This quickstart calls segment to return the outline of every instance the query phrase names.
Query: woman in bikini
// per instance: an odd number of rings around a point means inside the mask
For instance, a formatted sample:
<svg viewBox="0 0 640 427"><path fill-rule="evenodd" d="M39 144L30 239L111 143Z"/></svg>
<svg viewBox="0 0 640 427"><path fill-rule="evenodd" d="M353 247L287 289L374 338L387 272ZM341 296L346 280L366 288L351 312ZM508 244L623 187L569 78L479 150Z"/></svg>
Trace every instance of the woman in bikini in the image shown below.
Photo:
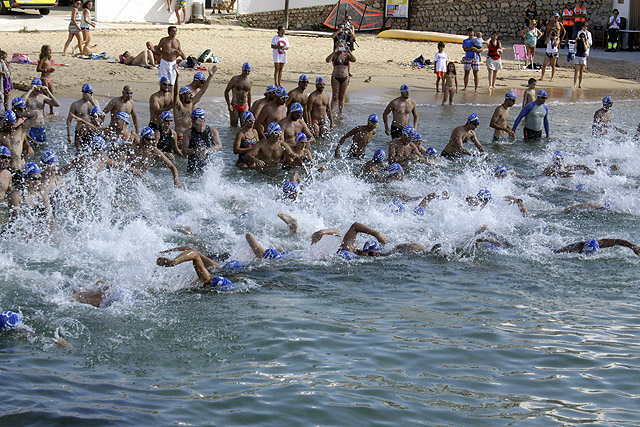
<svg viewBox="0 0 640 427"><path fill-rule="evenodd" d="M71 16L71 20L68 29L69 32L67 41L65 43L62 55L66 57L67 50L73 39L75 37L77 41L77 46L80 53L84 52L83 51L83 41L81 25L82 25L82 15L79 8L83 5L81 0L76 0L73 7Z"/></svg>
<svg viewBox="0 0 640 427"><path fill-rule="evenodd" d="M54 93L54 89L51 80L51 75L55 70L52 66L52 51L50 45L42 45L40 53L36 71L41 73L40 79L44 85L48 88L52 95ZM50 114L53 114L53 105L50 105Z"/></svg>
<svg viewBox="0 0 640 427"><path fill-rule="evenodd" d="M253 166L253 163L246 157L246 153L248 153L259 140L258 131L254 128L255 118L252 112L246 111L241 115L241 129L237 132L234 144L234 153L239 155L236 165L244 168Z"/></svg>
<svg viewBox="0 0 640 427"><path fill-rule="evenodd" d="M351 51L344 41L341 41L336 44L335 50L326 58L326 63L333 63L332 81L332 109L335 109L336 102L338 103L339 113L342 114L347 88L349 83L350 73L349 67L351 62L355 62L356 59Z"/></svg>

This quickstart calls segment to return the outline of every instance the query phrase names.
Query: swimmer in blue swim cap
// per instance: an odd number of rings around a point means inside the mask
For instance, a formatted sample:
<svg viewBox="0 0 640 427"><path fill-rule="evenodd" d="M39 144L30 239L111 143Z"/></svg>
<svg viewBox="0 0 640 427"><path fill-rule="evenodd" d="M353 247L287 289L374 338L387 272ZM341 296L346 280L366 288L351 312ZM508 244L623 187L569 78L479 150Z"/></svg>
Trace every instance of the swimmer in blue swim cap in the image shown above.
<svg viewBox="0 0 640 427"><path fill-rule="evenodd" d="M414 140L416 133L415 129L409 125L405 125L402 130L402 134L400 138L392 140L389 146L389 164L397 163L406 168L410 162L417 162L427 163L420 149L415 143Z"/></svg>
<svg viewBox="0 0 640 427"><path fill-rule="evenodd" d="M155 263L159 266L166 267L173 267L185 262L192 262L194 268L198 277L199 278L190 285L198 284L204 287L216 287L216 285L225 286L234 286L224 281L220 282L216 280L212 273L216 271L224 270L228 273L240 271L243 268L242 263L236 260L232 260L226 263L223 267L193 248L188 246L180 246L159 252L162 254L179 251L182 252L173 259L165 257L158 257Z"/></svg>
<svg viewBox="0 0 640 427"><path fill-rule="evenodd" d="M602 107L595 112L592 127L592 135L600 137L606 135L611 129L623 134L627 134L627 131L619 127L612 123L610 110L613 105L613 99L609 96L605 96L602 101Z"/></svg>
<svg viewBox="0 0 640 427"><path fill-rule="evenodd" d="M307 141L311 144L315 143L315 140L309 127L306 123L303 116L304 112L303 106L298 102L289 105L290 110L286 117L278 122L282 129L283 133L283 138L286 143L294 147L296 143L296 138L299 133L303 133L306 137Z"/></svg>
<svg viewBox="0 0 640 427"><path fill-rule="evenodd" d="M452 132L448 143L441 153L441 156L450 160L455 160L465 155L473 155L471 151L467 150L463 145L466 141L471 141L482 155L487 152L477 139L476 130L480 123L480 118L474 113L468 117L466 124L455 128Z"/></svg>
<svg viewBox="0 0 640 427"><path fill-rule="evenodd" d="M341 154L340 149L341 147L347 139L352 138L352 143L348 151L348 158L360 159L365 156L367 146L371 141L376 132L376 128L378 123L378 118L375 114L371 114L366 125L356 126L340 138L334 153L335 158L341 158Z"/></svg>
<svg viewBox="0 0 640 427"><path fill-rule="evenodd" d="M361 177L366 178L373 179L377 181L382 180L381 170L380 170L386 157L386 153L383 149L379 149L375 151L372 159L366 162L362 167L360 171Z"/></svg>
<svg viewBox="0 0 640 427"><path fill-rule="evenodd" d="M506 93L504 102L495 109L490 121L489 126L494 129L493 142L502 142L507 140L507 137L515 138L515 133L508 124L509 120L509 110L516 102L517 97L514 92L510 91Z"/></svg>
<svg viewBox="0 0 640 427"><path fill-rule="evenodd" d="M553 155L552 160L552 165L544 169L542 175L546 176L557 177L570 177L574 175L576 171L584 171L586 174L591 175L595 173L595 171L585 165L579 164L566 164L565 162L563 152L556 150Z"/></svg>
<svg viewBox="0 0 640 427"><path fill-rule="evenodd" d="M402 181L404 181L404 168L398 163L391 163L388 169L388 173L386 177L379 180L379 182Z"/></svg>
<svg viewBox="0 0 640 427"><path fill-rule="evenodd" d="M24 326L22 315L12 311L6 310L4 311L0 311L0 333L17 333L25 335L31 339L35 339L37 338L34 332L30 329ZM52 343L66 347L72 347L72 345L67 341L61 338L54 338Z"/></svg>
<svg viewBox="0 0 640 427"><path fill-rule="evenodd" d="M308 96L305 92L309 84L309 80L308 76L303 74L299 77L298 82L298 86L292 90L288 93L289 97L288 104L288 113L292 105L296 103L300 103L303 108L307 105Z"/></svg>
<svg viewBox="0 0 640 427"><path fill-rule="evenodd" d="M227 104L227 108L229 112L230 124L233 127L237 127L239 119L243 113L250 110L251 98L251 91L253 83L250 76L252 69L251 65L246 61L242 66L242 70L241 74L233 76L229 81L224 91L224 97Z"/></svg>
<svg viewBox="0 0 640 427"><path fill-rule="evenodd" d="M258 241L253 234L247 233L245 237L256 258L272 260L276 259L280 259L284 258L289 251L285 251L281 248L271 248L265 249Z"/></svg>
<svg viewBox="0 0 640 427"><path fill-rule="evenodd" d="M187 155L187 172L197 174L201 174L207 164L208 156L215 152L222 150L222 143L218 132L213 126L209 126L206 122L206 116L204 110L198 106L191 113L191 127L184 132L184 136L181 147L183 154Z"/></svg>
<svg viewBox="0 0 640 427"><path fill-rule="evenodd" d="M246 155L247 159L252 163L249 167L257 169L269 169L277 167L285 158L285 153L292 159L297 160L301 157L292 149L290 145L285 143L283 139L283 132L281 126L277 123L273 122L268 125L266 132L266 137L257 142L253 148Z"/></svg>
<svg viewBox="0 0 640 427"><path fill-rule="evenodd" d="M591 239L587 241L582 241L574 243L554 251L556 253L575 253L592 254L600 249L618 246L626 247L630 249L638 256L640 256L640 247L627 240L606 238L607 239Z"/></svg>
<svg viewBox="0 0 640 427"><path fill-rule="evenodd" d="M321 137L325 137L334 127L334 115L332 109L331 98L328 93L325 92L326 83L322 77L316 77L316 90L309 95L306 105L307 105L309 124L313 134L316 138ZM328 118L329 124L327 124L327 116Z"/></svg>

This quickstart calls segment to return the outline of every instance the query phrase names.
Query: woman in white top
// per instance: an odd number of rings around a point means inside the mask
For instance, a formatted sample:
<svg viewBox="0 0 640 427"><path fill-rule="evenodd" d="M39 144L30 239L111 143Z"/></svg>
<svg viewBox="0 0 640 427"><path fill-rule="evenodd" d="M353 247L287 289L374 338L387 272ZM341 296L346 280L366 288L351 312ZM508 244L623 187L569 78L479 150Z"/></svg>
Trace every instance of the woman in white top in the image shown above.
<svg viewBox="0 0 640 427"><path fill-rule="evenodd" d="M608 42L607 51L612 52L617 50L619 33L621 23L621 19L619 16L619 10L614 8L613 12L613 16L610 17L608 27Z"/></svg>
<svg viewBox="0 0 640 427"><path fill-rule="evenodd" d="M82 21L81 17L80 8L82 5L82 0L76 0L72 10L71 19L68 30L69 32L68 38L65 44L62 55L65 56L68 48L70 44L74 37L77 39L78 45L77 45L79 52L83 52L83 42L81 25Z"/></svg>
<svg viewBox="0 0 640 427"><path fill-rule="evenodd" d="M287 51L289 48L289 42L285 34L285 30L283 26L278 26L278 34L272 39L271 46L273 50L274 72L274 82L276 86L281 87L282 74L284 66L287 62Z"/></svg>
<svg viewBox="0 0 640 427"><path fill-rule="evenodd" d="M92 19L91 12L90 10L93 6L93 1L85 1L83 5L82 17L81 24L82 33L84 41L84 46L87 48L95 48L97 45L89 46L90 38L91 40L90 33L91 26L95 28L96 24Z"/></svg>
<svg viewBox="0 0 640 427"><path fill-rule="evenodd" d="M551 77L550 81L554 80L556 65L558 60L560 39L558 36L556 31L552 30L546 39L546 43L547 47L542 67L541 77L540 77L539 81L543 80L547 65L551 64Z"/></svg>

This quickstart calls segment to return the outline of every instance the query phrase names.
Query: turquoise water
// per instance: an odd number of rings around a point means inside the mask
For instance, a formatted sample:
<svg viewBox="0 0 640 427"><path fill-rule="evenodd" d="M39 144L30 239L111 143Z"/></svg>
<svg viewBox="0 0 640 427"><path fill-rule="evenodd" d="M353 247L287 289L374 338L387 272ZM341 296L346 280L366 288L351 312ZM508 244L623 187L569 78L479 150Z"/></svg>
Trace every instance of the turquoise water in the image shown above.
<svg viewBox="0 0 640 427"><path fill-rule="evenodd" d="M305 190L296 203L284 204L279 197L285 174L237 170L231 150L232 135L223 104L213 98L204 103L209 122L219 128L225 148L201 178L181 176L186 190L174 190L169 172L158 166L140 181L112 172L96 176L94 190L89 195L68 175L65 180L77 204L59 213L57 230L51 233L26 221L24 233L4 233L0 242L0 309L20 311L33 334L0 334L0 424L121 425L213 424L218 425L548 425L561 424L638 425L639 340L638 257L626 248L605 249L592 256L552 253L552 249L589 238L618 237L640 242L638 183L640 176L640 147L630 136L590 137L590 123L599 102L551 101L552 139L535 143L491 144L488 123L495 104L442 107L425 102L419 106L424 143L442 150L452 129L474 111L481 116L480 138L493 158L438 168L411 166L405 182L383 185L366 183L354 176L361 163L330 158L337 138L372 112L382 113L387 95L354 94L332 140L318 143L314 155L330 169L303 176ZM386 233L389 247L404 242L444 245L441 256L396 256L347 262L334 256L340 239L329 237L310 248L310 234L321 227L347 228L355 219ZM160 250L183 244L250 264L244 272L228 276L239 288L231 294L187 288L196 275L189 264L164 269L154 264ZM71 301L71 288L90 285L100 278L114 284L123 297L108 308L98 309ZM555 150L563 150L568 163L584 163L597 169L595 174L564 179L539 177ZM452 198L433 201L422 218L410 213L418 201L406 203L407 213L393 215L390 204L400 193L418 197L447 188ZM243 234L253 232L263 244L295 250L297 257L278 262L254 261ZM637 128L638 102L618 97L612 113L615 123L631 131ZM511 247L498 253L474 248L474 232L485 224ZM66 164L75 154L64 143L64 117L50 121L50 146ZM616 211L560 213L564 207L589 200L615 201ZM493 201L483 210L471 210L462 200L485 186L493 192ZM523 219L517 209L501 200L506 194L522 197L534 218ZM298 218L302 235L294 237L276 215L281 211ZM500 162L519 174L499 181L490 174ZM596 157L621 165L618 173L593 166ZM388 139L381 128L367 151L387 146ZM50 338L58 335L73 343L71 350L51 345ZM192 237L176 231L186 224L194 230ZM148 117L142 102L138 114Z"/></svg>

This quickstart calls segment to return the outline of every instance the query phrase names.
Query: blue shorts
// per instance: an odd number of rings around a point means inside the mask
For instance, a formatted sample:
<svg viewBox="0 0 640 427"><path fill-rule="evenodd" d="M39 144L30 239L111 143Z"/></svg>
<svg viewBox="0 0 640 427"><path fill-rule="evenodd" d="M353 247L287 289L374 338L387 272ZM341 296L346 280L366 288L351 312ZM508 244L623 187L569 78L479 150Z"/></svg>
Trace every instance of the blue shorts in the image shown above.
<svg viewBox="0 0 640 427"><path fill-rule="evenodd" d="M504 137L499 137L493 136L492 141L495 142L503 142L508 140Z"/></svg>
<svg viewBox="0 0 640 427"><path fill-rule="evenodd" d="M27 132L30 137L34 140L39 143L45 143L46 141L46 131L45 127L41 128L32 127Z"/></svg>

